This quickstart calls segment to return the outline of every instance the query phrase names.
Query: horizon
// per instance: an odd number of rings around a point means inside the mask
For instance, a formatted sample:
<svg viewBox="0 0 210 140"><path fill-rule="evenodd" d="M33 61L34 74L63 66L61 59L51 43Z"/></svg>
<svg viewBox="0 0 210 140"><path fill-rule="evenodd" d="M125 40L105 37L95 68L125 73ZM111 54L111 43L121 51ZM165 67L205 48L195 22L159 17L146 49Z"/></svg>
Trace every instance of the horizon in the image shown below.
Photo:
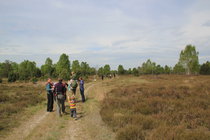
<svg viewBox="0 0 210 140"><path fill-rule="evenodd" d="M183 1L179 0L172 0L168 1L160 0L158 2L154 0L129 0L110 0L106 1L84 0L73 1L61 0L30 0L32 1L23 0L15 1L9 0L0 2L0 62L7 60L19 63L25 60L34 61L40 67L49 56L55 64L59 59L59 56L63 53L67 54L71 62L77 60L86 62L92 67L100 67L109 64L112 69L117 69L118 65L123 65L125 69L137 67L148 59L162 66L166 65L173 66L178 62L180 52L184 49L186 45L190 44L194 45L199 53L199 63L201 64L210 60L210 16L210 8L209 10L210 1L206 0L187 0Z"/></svg>

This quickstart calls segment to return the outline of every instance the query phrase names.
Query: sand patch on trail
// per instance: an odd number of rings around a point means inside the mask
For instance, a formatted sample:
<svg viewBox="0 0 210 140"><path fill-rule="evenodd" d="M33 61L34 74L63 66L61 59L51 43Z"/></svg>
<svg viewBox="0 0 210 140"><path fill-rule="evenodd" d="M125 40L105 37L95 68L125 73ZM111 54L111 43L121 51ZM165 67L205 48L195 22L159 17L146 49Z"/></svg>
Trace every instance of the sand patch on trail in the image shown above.
<svg viewBox="0 0 210 140"><path fill-rule="evenodd" d="M76 120L69 121L68 127L65 132L63 137L60 139L67 140L112 140L116 139L114 134L106 125L102 120L101 116L100 115L100 105L99 101L103 100L105 92L105 88L103 88L102 83L96 83L88 88L86 91L86 95L88 98L86 102L84 104L80 104L79 108L78 109L78 113L83 112L85 112L83 117L81 119L74 121Z"/></svg>

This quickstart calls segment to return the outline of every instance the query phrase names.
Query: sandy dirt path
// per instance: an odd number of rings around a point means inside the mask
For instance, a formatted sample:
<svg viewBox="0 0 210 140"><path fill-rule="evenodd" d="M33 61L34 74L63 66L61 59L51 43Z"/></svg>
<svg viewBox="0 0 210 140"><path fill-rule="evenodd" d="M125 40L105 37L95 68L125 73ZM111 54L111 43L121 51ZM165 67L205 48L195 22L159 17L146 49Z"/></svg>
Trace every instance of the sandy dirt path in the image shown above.
<svg viewBox="0 0 210 140"><path fill-rule="evenodd" d="M8 137L3 139L10 140L38 140L36 139L45 140L47 139L52 140L90 140L111 140L115 137L113 133L104 123L101 118L100 113L100 106L99 101L103 99L105 90L102 86L102 82L96 83L92 82L88 84L87 83L85 93L87 97L87 101L84 103L80 102L77 104L78 120L71 119L69 114L64 115L60 118L57 116L56 111L50 113L43 109L39 111L32 117L27 120L18 127L14 129ZM78 91L77 98L81 99ZM68 108L67 102L66 107Z"/></svg>
<svg viewBox="0 0 210 140"><path fill-rule="evenodd" d="M108 128L102 120L100 114L100 107L99 100L100 102L103 98L106 90L103 88L101 83L97 83L97 84L90 86L88 92L88 98L87 103L83 104L80 107L79 113L80 112L84 112L85 110L85 116L77 121L69 121L68 126L64 134L63 135L62 139L67 140L113 140L115 137L114 133Z"/></svg>

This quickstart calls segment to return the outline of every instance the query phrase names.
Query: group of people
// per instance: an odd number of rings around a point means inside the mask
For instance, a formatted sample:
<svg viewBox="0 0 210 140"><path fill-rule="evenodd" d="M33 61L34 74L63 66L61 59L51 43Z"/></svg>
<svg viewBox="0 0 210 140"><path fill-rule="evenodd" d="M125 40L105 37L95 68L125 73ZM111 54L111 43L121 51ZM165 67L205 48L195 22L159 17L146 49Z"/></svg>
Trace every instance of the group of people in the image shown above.
<svg viewBox="0 0 210 140"><path fill-rule="evenodd" d="M49 78L46 84L47 98L47 110L48 112L52 112L53 111L53 107L54 101L56 102L57 106L57 112L59 116L62 116L62 112L64 114L66 114L65 109L65 102L67 98L69 104L71 117L77 118L76 113L76 101L75 97L78 85L79 85L80 95L81 93L82 102L85 102L84 87L84 81L81 76L77 81L75 74L72 71L72 75L71 80L68 81L68 83L64 82L62 78L59 78L57 83L53 83L51 79Z"/></svg>
<svg viewBox="0 0 210 140"><path fill-rule="evenodd" d="M107 77L111 79L113 76L115 79L116 75L114 72L113 75L111 74L106 75L106 77ZM101 78L103 81L105 76L103 74L102 76L101 74Z"/></svg>

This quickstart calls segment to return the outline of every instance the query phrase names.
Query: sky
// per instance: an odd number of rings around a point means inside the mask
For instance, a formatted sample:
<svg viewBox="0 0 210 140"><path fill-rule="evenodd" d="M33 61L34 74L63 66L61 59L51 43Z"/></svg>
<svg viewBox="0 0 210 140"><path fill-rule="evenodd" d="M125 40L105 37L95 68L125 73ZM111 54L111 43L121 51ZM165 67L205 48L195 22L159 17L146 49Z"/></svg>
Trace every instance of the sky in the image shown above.
<svg viewBox="0 0 210 140"><path fill-rule="evenodd" d="M126 69L141 66L142 63L149 59L163 66L165 65L174 66L178 61L180 51L184 49L186 45L190 44L195 45L199 55L199 61L201 64L210 60L210 0L0 0L0 63L7 59L19 63L26 59L36 62L38 67L44 64L46 58L49 57L56 63L62 53L69 55L70 61L77 60L87 62L90 66L98 68L109 63L112 69L117 69L118 65L122 64Z"/></svg>

